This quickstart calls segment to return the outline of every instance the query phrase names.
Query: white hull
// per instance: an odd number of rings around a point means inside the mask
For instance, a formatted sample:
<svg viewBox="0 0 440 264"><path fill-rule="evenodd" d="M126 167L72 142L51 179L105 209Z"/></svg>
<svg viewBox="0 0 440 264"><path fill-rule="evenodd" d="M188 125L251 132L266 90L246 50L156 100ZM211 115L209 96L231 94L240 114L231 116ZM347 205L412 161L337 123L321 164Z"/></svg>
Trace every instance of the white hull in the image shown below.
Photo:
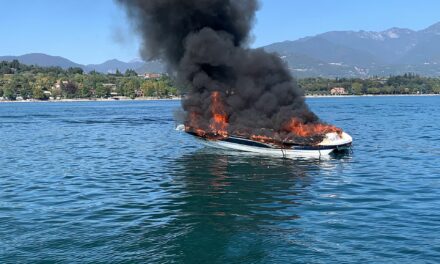
<svg viewBox="0 0 440 264"><path fill-rule="evenodd" d="M328 133L322 142L314 146L293 146L282 148L278 146L254 141L248 139L233 137L217 140L209 140L192 135L202 141L202 143L208 146L229 150L234 150L272 156L292 159L303 158L321 159L330 157L331 153L337 150L345 150L351 147L352 137L343 131L341 134L337 133ZM186 128L182 125L181 125L175 129L182 131Z"/></svg>
<svg viewBox="0 0 440 264"><path fill-rule="evenodd" d="M203 144L208 146L213 147L224 149L242 151L256 153L271 156L283 158L294 159L300 158L315 159L325 158L329 156L336 148L332 149L314 150L296 150L290 149L270 148L266 148L256 147L239 144L222 141L214 141L202 140Z"/></svg>

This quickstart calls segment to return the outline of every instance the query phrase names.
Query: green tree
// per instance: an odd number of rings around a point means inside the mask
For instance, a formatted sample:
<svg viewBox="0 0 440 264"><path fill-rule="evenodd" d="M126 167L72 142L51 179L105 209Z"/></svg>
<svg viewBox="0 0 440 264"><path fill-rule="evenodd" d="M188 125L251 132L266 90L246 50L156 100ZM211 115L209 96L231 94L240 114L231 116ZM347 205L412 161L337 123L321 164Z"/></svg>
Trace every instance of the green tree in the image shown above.
<svg viewBox="0 0 440 264"><path fill-rule="evenodd" d="M96 86L96 92L95 94L97 98L105 98L109 97L111 92L110 89L111 88L106 87L102 84L101 83Z"/></svg>
<svg viewBox="0 0 440 264"><path fill-rule="evenodd" d="M10 68L11 68L15 70L19 70L20 68L20 64L18 60L14 59L10 64Z"/></svg>
<svg viewBox="0 0 440 264"><path fill-rule="evenodd" d="M440 94L440 82L435 84L432 86L432 93L439 94Z"/></svg>
<svg viewBox="0 0 440 264"><path fill-rule="evenodd" d="M362 89L363 85L360 83L356 82L352 84L352 93L357 95L361 95L362 93Z"/></svg>
<svg viewBox="0 0 440 264"><path fill-rule="evenodd" d="M34 99L43 100L47 100L48 98L44 92L41 88L42 87L34 87L33 91L32 89L33 97Z"/></svg>
<svg viewBox="0 0 440 264"><path fill-rule="evenodd" d="M81 85L78 90L78 94L80 98L90 98L92 94L91 90L88 86L84 85Z"/></svg>
<svg viewBox="0 0 440 264"><path fill-rule="evenodd" d="M368 88L367 91L368 94L380 94L380 90L379 88L371 87L372 88Z"/></svg>
<svg viewBox="0 0 440 264"><path fill-rule="evenodd" d="M16 88L12 82L6 84L3 90L4 94L3 95L6 99L11 100L16 100L17 94Z"/></svg>
<svg viewBox="0 0 440 264"><path fill-rule="evenodd" d="M123 75L119 70L120 69L117 69L115 75L115 76L120 77L124 76Z"/></svg>
<svg viewBox="0 0 440 264"><path fill-rule="evenodd" d="M132 69L127 69L124 76L127 77L136 77L138 76L137 72Z"/></svg>
<svg viewBox="0 0 440 264"><path fill-rule="evenodd" d="M82 68L78 67L71 67L67 70L68 74L72 75L77 74L78 74L82 75L84 72Z"/></svg>
<svg viewBox="0 0 440 264"><path fill-rule="evenodd" d="M21 96L23 99L27 99L32 98L32 88L27 78L21 78L17 80L17 85L18 91Z"/></svg>
<svg viewBox="0 0 440 264"><path fill-rule="evenodd" d="M136 92L139 88L139 83L134 79L132 79L130 80L124 84L124 95L133 99L136 97Z"/></svg>
<svg viewBox="0 0 440 264"><path fill-rule="evenodd" d="M66 82L60 82L62 83L61 88L62 93L65 98L74 98L77 96L78 88L76 84L72 82L68 81Z"/></svg>
<svg viewBox="0 0 440 264"><path fill-rule="evenodd" d="M141 89L144 95L144 96L151 97L155 95L155 90L153 82L149 80L146 80L142 82Z"/></svg>
<svg viewBox="0 0 440 264"><path fill-rule="evenodd" d="M394 94L395 92L395 88L392 86L384 86L382 89L382 93L389 94Z"/></svg>

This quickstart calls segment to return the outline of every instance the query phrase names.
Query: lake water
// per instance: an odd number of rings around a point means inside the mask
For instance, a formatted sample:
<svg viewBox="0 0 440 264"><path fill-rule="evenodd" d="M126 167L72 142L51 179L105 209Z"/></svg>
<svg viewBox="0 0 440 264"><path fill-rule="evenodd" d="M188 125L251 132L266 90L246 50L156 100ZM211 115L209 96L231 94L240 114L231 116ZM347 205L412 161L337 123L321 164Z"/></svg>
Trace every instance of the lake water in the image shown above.
<svg viewBox="0 0 440 264"><path fill-rule="evenodd" d="M0 104L0 263L174 263L370 263L439 263L440 256L440 97L362 97L358 98L320 98L307 100L312 109L325 120L344 128L355 139L353 154L322 161L294 161L204 148L191 137L175 131L173 112L180 107L177 101L50 103L24 103Z"/></svg>

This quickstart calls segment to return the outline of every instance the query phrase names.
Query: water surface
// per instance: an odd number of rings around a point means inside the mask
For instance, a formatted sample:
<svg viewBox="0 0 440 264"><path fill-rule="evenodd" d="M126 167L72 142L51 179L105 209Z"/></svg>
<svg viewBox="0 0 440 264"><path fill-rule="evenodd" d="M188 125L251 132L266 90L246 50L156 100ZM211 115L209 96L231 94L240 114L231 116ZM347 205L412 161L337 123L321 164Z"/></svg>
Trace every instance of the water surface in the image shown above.
<svg viewBox="0 0 440 264"><path fill-rule="evenodd" d="M321 98L308 100L313 110L325 120L343 128L355 138L354 154L323 161L286 160L204 148L191 137L175 131L173 113L180 105L175 101L50 103L26 103L0 104L0 263L73 263L177 263L340 263L344 262L411 263L440 262L440 126L440 97L363 97L359 98Z"/></svg>

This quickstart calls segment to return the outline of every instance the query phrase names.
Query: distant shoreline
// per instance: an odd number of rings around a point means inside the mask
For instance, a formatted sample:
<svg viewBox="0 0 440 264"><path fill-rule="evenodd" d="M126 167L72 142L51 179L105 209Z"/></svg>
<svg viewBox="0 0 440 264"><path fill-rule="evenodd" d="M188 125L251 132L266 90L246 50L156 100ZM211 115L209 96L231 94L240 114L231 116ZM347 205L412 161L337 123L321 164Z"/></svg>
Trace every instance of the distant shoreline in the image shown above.
<svg viewBox="0 0 440 264"><path fill-rule="evenodd" d="M436 96L440 96L440 94L377 94L379 95L373 94L366 94L364 95L308 95L304 97L309 98L344 98L363 97L421 97Z"/></svg>
<svg viewBox="0 0 440 264"><path fill-rule="evenodd" d="M139 97L134 99L128 98L121 98L115 99L111 98L107 99L100 98L96 99L89 99L85 98L81 99L70 99L48 100L37 100L33 99L23 100L0 100L0 104L3 103L57 103L80 102L106 102L129 101L172 101L181 100L181 97L164 98L148 97ZM367 94L369 95L308 95L304 98L345 98L368 97L423 97L440 96L440 94L404 94L384 95L386 94L378 95L373 95Z"/></svg>
<svg viewBox="0 0 440 264"><path fill-rule="evenodd" d="M112 98L107 99L103 98L96 98L90 99L86 98L70 99L65 99L43 100L29 99L27 100L5 100L1 101L0 99L0 104L3 103L59 103L80 102L108 102L129 101L164 101L181 100L181 98L179 97L166 98L146 97L139 97L134 99L128 98L120 98L116 99Z"/></svg>

